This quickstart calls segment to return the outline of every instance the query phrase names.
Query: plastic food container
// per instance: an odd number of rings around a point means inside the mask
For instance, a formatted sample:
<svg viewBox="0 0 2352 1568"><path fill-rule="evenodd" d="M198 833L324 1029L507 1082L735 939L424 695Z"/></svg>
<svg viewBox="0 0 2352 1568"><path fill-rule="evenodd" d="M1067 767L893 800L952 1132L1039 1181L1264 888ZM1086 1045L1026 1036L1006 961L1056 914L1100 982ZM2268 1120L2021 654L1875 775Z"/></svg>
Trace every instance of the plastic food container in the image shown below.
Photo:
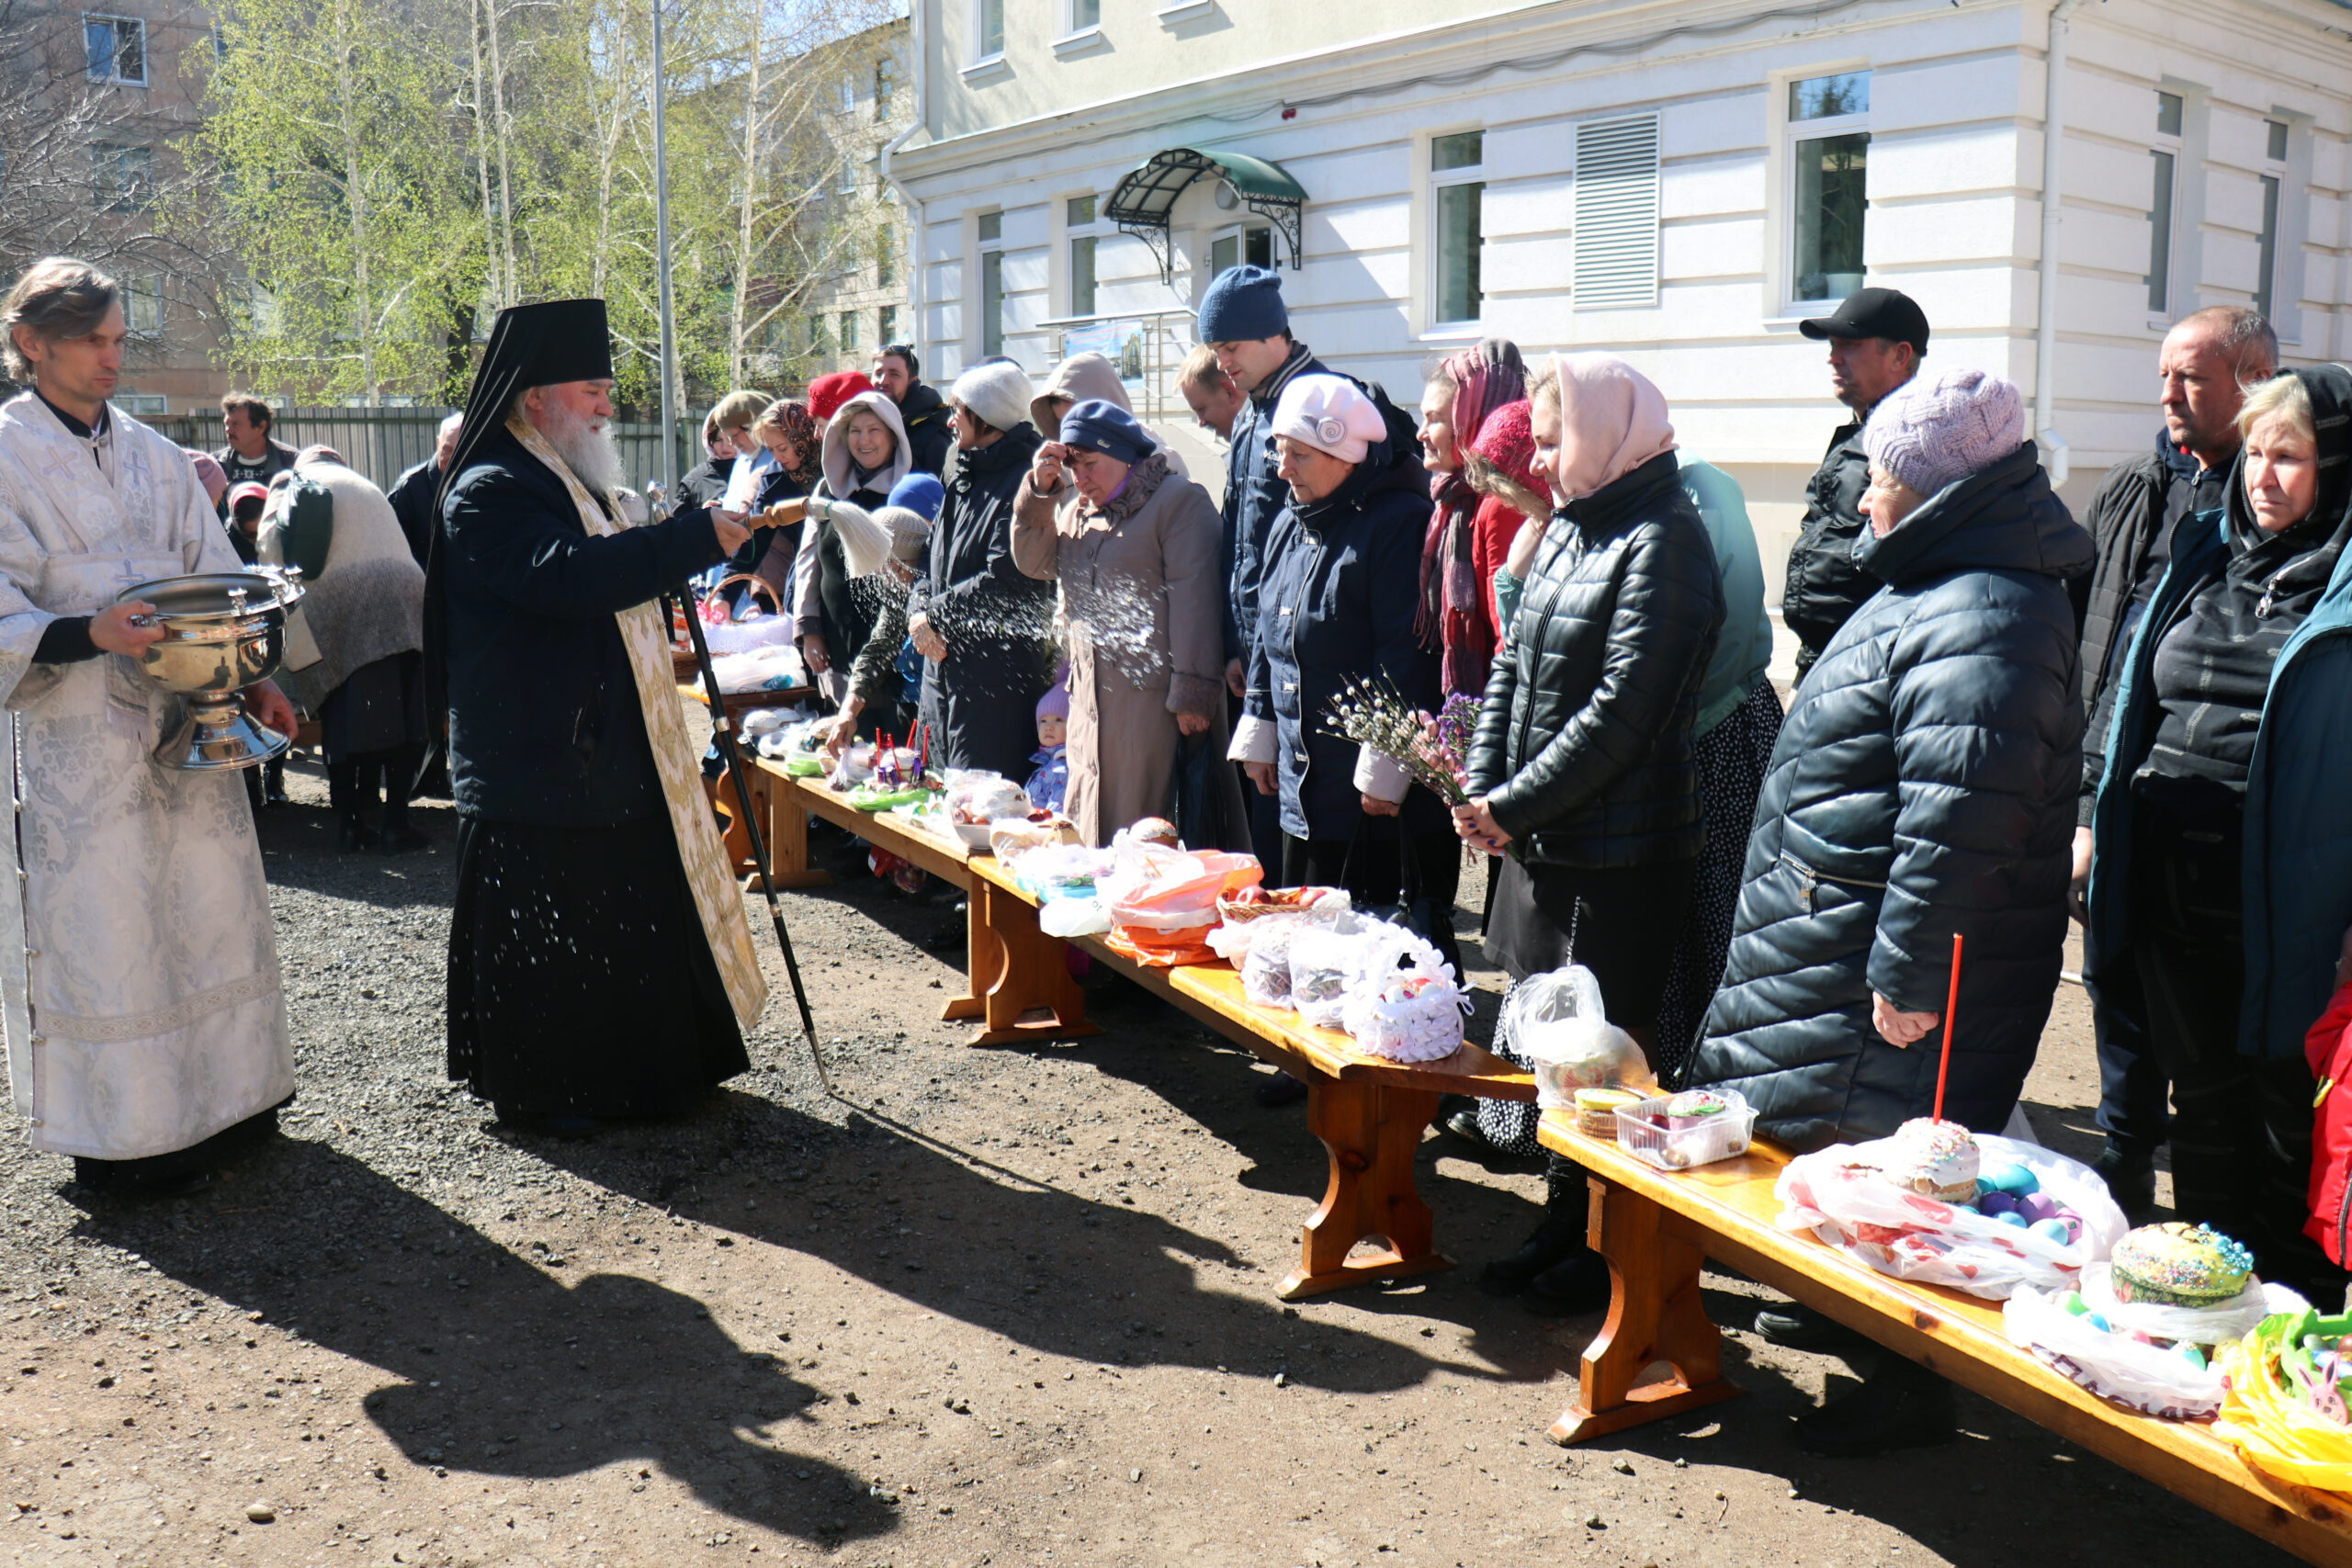
<svg viewBox="0 0 2352 1568"><path fill-rule="evenodd" d="M1757 1112L1738 1094L1726 1092L1727 1109L1698 1124L1669 1128L1666 1123L1666 1109L1670 1097L1655 1098L1615 1110L1616 1140L1621 1147L1661 1169L1681 1170L1733 1157L1748 1150Z"/></svg>

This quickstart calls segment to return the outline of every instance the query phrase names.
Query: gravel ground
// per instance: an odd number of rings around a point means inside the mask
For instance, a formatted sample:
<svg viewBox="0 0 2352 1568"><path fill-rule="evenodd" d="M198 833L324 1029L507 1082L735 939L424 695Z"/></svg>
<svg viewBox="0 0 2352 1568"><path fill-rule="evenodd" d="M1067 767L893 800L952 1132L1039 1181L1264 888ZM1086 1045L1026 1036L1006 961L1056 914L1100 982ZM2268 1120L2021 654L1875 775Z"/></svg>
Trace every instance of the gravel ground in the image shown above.
<svg viewBox="0 0 2352 1568"><path fill-rule="evenodd" d="M142 1205L85 1197L61 1158L0 1147L0 1562L43 1564L660 1564L731 1561L944 1568L978 1564L1732 1564L2284 1563L2253 1539L1978 1399L1962 1396L1963 1441L1947 1450L1841 1463L1804 1457L1785 1441L1788 1419L1854 1375L1844 1363L1730 1336L1726 1368L1749 1398L1566 1453L1543 1441L1597 1319L1546 1324L1477 1293L1471 1268L1285 1307L1272 1298L1325 1170L1297 1111L1258 1109L1251 1060L1123 982L1090 983L1102 1035L1070 1045L974 1052L937 1010L960 985L962 917L890 895L836 838L817 840L841 882L786 903L843 1105L817 1092L772 950L773 1000L744 1075L694 1116L577 1144L508 1135L442 1073L440 1001L455 822L446 807L420 809L434 852L398 859L336 855L314 770L263 831L298 1049L300 1092L279 1139L191 1198ZM1422 1178L1447 1247L1470 1264L1515 1244L1535 1217L1540 1179L1431 1139ZM2084 1152L2096 1079L2080 991L2065 987L2029 1097L2045 1140ZM1756 1291L1717 1277L1709 1302L1719 1322L1744 1325Z"/></svg>

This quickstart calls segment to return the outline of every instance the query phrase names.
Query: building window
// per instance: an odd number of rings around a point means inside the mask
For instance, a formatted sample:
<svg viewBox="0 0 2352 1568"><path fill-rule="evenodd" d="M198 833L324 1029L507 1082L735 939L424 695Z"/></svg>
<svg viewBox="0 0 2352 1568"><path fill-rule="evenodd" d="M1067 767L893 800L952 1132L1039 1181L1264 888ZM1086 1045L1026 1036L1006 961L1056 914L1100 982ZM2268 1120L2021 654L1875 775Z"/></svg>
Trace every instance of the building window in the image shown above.
<svg viewBox="0 0 2352 1568"><path fill-rule="evenodd" d="M858 169L852 158L844 155L837 172L835 186L836 194L844 197L854 196L858 187Z"/></svg>
<svg viewBox="0 0 2352 1568"><path fill-rule="evenodd" d="M160 336L164 329L164 310L162 276L153 274L131 274L121 279L126 327L132 335L143 337Z"/></svg>
<svg viewBox="0 0 2352 1568"><path fill-rule="evenodd" d="M143 394L118 392L108 400L111 405L125 413L143 419L163 417L168 414L167 398L161 394Z"/></svg>
<svg viewBox="0 0 2352 1568"><path fill-rule="evenodd" d="M1092 316L1097 310L1097 259L1100 235L1092 231L1098 220L1098 198L1092 194L1066 198L1066 224L1070 232L1068 239L1069 289L1069 315L1077 317Z"/></svg>
<svg viewBox="0 0 2352 1568"><path fill-rule="evenodd" d="M143 207L151 192L151 149L98 142L92 147L95 193L99 209L110 211L131 211Z"/></svg>
<svg viewBox="0 0 2352 1568"><path fill-rule="evenodd" d="M2150 213L2150 262L2145 280L2148 289L2148 308L2153 314L2168 314L2176 185L2184 120L2184 101L2180 95L2160 91L2156 95L2156 138L2151 152L2153 182Z"/></svg>
<svg viewBox="0 0 2352 1568"><path fill-rule="evenodd" d="M838 111L845 118L854 116L856 100L854 82L844 76L837 85Z"/></svg>
<svg viewBox="0 0 2352 1568"><path fill-rule="evenodd" d="M1797 301L1837 300L1863 287L1870 73L1859 72L1792 82L1789 112L1793 141L1792 296Z"/></svg>
<svg viewBox="0 0 2352 1568"><path fill-rule="evenodd" d="M1001 56L1004 48L1004 0L973 0L975 7L975 61L986 61Z"/></svg>
<svg viewBox="0 0 2352 1568"><path fill-rule="evenodd" d="M892 305L885 305L878 308L878 324L877 345L886 345L899 342L899 307Z"/></svg>
<svg viewBox="0 0 2352 1568"><path fill-rule="evenodd" d="M1226 230L1211 239L1209 274L1211 277L1244 263L1271 269L1273 265L1272 231L1265 226Z"/></svg>
<svg viewBox="0 0 2352 1568"><path fill-rule="evenodd" d="M808 351L811 356L821 357L828 352L824 320L821 314L813 312L806 318L806 326Z"/></svg>
<svg viewBox="0 0 2352 1568"><path fill-rule="evenodd" d="M2282 193L2288 150L2289 127L2280 121L2267 121L2266 171L2259 176L2262 204L2254 307L2267 320L2275 321Z"/></svg>
<svg viewBox="0 0 2352 1568"><path fill-rule="evenodd" d="M1074 34L1100 27L1102 9L1101 0L1068 0L1068 33Z"/></svg>
<svg viewBox="0 0 2352 1568"><path fill-rule="evenodd" d="M980 214L976 220L977 236L981 248L979 258L980 274L979 306L981 352L984 357L1003 354L1004 322L1004 302L1002 264L1002 215L1001 211Z"/></svg>
<svg viewBox="0 0 2352 1568"><path fill-rule="evenodd" d="M839 311L837 336L838 346L843 356L854 355L857 346L858 312L853 310Z"/></svg>
<svg viewBox="0 0 2352 1568"><path fill-rule="evenodd" d="M1474 130L1434 137L1430 142L1434 229L1431 250L1434 289L1433 321L1438 324L1476 322L1481 315L1483 295L1481 286L1483 176L1483 131Z"/></svg>
<svg viewBox="0 0 2352 1568"><path fill-rule="evenodd" d="M895 59L886 56L876 61L874 73L875 119L877 123L888 120L894 109L898 68Z"/></svg>
<svg viewBox="0 0 2352 1568"><path fill-rule="evenodd" d="M876 276L877 288L888 289L898 283L898 272L895 233L886 226L877 233L876 244Z"/></svg>
<svg viewBox="0 0 2352 1568"><path fill-rule="evenodd" d="M85 15L84 21L87 73L91 81L145 85L148 80L143 21L133 18Z"/></svg>

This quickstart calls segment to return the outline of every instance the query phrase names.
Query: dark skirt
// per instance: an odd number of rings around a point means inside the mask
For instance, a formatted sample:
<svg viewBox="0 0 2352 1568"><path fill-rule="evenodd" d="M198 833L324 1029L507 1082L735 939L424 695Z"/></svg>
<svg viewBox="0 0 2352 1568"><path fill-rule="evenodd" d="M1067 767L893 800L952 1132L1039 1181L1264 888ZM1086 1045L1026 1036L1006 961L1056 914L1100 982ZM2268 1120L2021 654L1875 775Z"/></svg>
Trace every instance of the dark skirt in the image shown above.
<svg viewBox="0 0 2352 1568"><path fill-rule="evenodd" d="M1664 996L1658 1009L1650 1065L1663 1081L1675 1086L1696 1044L1705 1016L1724 970L1756 805L1783 717L1780 698L1768 679L1759 681L1747 699L1693 744L1706 838L1695 867L1685 920L1671 955Z"/></svg>
<svg viewBox="0 0 2352 1568"><path fill-rule="evenodd" d="M1502 856L1487 949L1489 958L1511 975L1504 1000L1531 976L1580 963L1594 973L1610 1022L1630 1031L1653 1024L1667 981L1668 967L1688 902L1693 863L1590 871L1543 865L1529 867L1513 855ZM1477 1111L1480 1133L1498 1149L1525 1156L1540 1152L1534 1133L1539 1111L1532 1102L1480 1100ZM1530 1066L1499 1024L1491 1048L1521 1067Z"/></svg>
<svg viewBox="0 0 2352 1568"><path fill-rule="evenodd" d="M322 747L328 762L339 763L357 756L422 746L426 742L422 655L413 651L392 655L358 668L324 699L320 716Z"/></svg>
<svg viewBox="0 0 2352 1568"><path fill-rule="evenodd" d="M448 975L448 1072L508 1117L657 1115L682 1110L749 1065L742 1039L698 917L666 814L614 827L562 828L460 818Z"/></svg>

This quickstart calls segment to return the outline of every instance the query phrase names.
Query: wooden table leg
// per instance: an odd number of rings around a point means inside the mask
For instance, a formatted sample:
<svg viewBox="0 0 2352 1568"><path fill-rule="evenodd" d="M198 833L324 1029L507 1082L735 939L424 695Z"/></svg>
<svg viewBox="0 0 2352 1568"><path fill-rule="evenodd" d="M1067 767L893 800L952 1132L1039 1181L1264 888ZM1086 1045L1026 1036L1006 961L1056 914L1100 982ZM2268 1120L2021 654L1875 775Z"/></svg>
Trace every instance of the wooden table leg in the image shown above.
<svg viewBox="0 0 2352 1568"><path fill-rule="evenodd" d="M989 929L987 902L980 890L985 879L974 877L967 891L967 993L949 999L942 1010L943 1021L955 1021L985 1017L987 993L998 983L1005 965L1005 948Z"/></svg>
<svg viewBox="0 0 2352 1568"><path fill-rule="evenodd" d="M1280 1299L1292 1300L1366 1283L1451 1268L1453 1260L1434 1250L1432 1213L1417 1190L1414 1162L1420 1141L1440 1103L1439 1092L1335 1078L1294 1067L1308 1087L1307 1125L1329 1151L1329 1179L1323 1202L1304 1226L1301 1266L1277 1287ZM1356 1244L1369 1237L1385 1240L1388 1247L1379 1253L1351 1258Z"/></svg>
<svg viewBox="0 0 2352 1568"><path fill-rule="evenodd" d="M1073 1039L1101 1032L1086 1019L1083 993L1068 968L1066 942L1041 931L1035 905L981 877L974 877L969 893L969 969L971 996L949 1003L948 1018L979 1016L984 1026L969 1043L991 1045L1042 1039Z"/></svg>
<svg viewBox="0 0 2352 1568"><path fill-rule="evenodd" d="M1613 1291L1608 1320L1583 1355L1579 1397L1546 1435L1563 1446L1733 1397L1742 1391L1720 1376L1721 1334L1705 1314L1699 1295L1702 1248L1681 1218L1634 1191L1590 1178L1589 1244L1608 1260ZM1671 1370L1668 1376L1645 1384L1634 1382L1646 1369L1662 1362Z"/></svg>

